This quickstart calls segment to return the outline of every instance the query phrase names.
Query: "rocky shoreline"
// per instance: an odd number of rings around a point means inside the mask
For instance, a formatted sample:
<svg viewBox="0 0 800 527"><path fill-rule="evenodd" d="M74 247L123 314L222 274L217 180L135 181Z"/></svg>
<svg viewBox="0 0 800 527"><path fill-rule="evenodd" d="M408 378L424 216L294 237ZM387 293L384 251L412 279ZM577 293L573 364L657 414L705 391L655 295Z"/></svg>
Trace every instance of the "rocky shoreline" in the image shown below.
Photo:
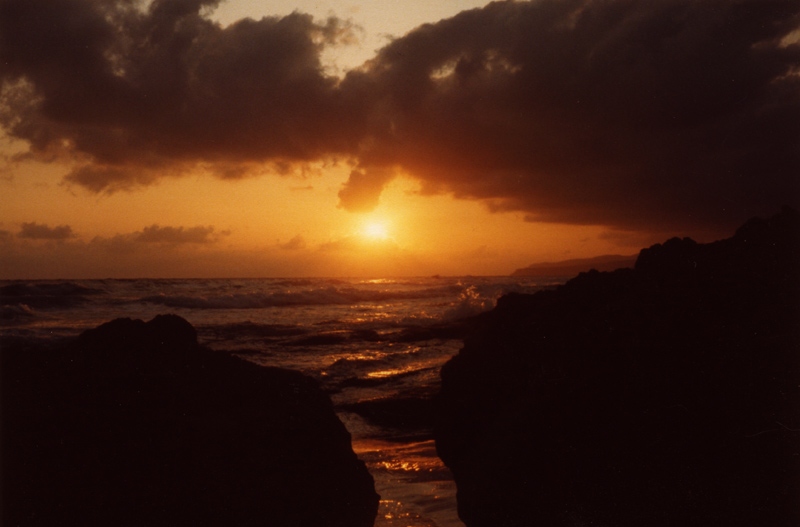
<svg viewBox="0 0 800 527"><path fill-rule="evenodd" d="M373 525L379 499L369 472L352 451L349 434L337 417L330 400L312 379L294 371L262 367L198 345L194 328L179 316L165 315L149 321L118 319L87 331L70 344L49 350L14 347L13 343L4 343L2 354L3 447L3 524L24 526L67 525L168 526L181 525L367 527Z"/></svg>
<svg viewBox="0 0 800 527"><path fill-rule="evenodd" d="M610 526L791 526L800 524L800 349L800 214L788 208L772 219L748 221L732 238L705 245L677 238L641 251L634 269L583 273L556 290L500 298L496 309L478 318L461 352L444 366L435 433L438 453L453 473L458 489L459 515L468 527L557 526L587 525Z"/></svg>

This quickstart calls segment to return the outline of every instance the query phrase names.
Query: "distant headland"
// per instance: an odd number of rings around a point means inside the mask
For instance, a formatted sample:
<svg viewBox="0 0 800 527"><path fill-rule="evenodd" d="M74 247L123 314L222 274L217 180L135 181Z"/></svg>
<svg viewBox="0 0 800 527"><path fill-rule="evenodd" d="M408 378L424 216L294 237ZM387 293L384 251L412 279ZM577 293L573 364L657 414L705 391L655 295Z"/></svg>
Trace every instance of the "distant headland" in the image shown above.
<svg viewBox="0 0 800 527"><path fill-rule="evenodd" d="M604 255L590 258L571 259L555 262L547 262L535 263L523 268L517 269L510 276L536 277L547 276L573 276L590 269L594 269L598 271L611 271L622 268L632 268L636 261L637 255Z"/></svg>

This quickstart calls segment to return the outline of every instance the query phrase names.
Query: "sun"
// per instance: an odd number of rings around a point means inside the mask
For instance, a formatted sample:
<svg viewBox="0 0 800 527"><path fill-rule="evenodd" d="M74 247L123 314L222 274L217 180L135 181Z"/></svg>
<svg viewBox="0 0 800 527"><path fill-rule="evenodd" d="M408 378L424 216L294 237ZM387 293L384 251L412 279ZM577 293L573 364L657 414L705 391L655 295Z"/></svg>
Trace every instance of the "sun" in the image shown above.
<svg viewBox="0 0 800 527"><path fill-rule="evenodd" d="M385 222L373 220L365 223L361 231L362 234L365 238L373 240L387 240L390 236L388 228Z"/></svg>

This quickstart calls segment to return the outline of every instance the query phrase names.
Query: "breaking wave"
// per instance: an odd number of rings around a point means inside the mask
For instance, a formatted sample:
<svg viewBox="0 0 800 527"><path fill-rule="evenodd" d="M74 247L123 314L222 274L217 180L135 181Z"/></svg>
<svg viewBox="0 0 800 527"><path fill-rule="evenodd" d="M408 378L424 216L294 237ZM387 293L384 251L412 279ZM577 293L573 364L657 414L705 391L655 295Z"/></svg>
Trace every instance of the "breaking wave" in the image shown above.
<svg viewBox="0 0 800 527"><path fill-rule="evenodd" d="M14 304L12 305L4 305L0 306L0 320L5 322L22 320L33 319L38 315L27 304Z"/></svg>

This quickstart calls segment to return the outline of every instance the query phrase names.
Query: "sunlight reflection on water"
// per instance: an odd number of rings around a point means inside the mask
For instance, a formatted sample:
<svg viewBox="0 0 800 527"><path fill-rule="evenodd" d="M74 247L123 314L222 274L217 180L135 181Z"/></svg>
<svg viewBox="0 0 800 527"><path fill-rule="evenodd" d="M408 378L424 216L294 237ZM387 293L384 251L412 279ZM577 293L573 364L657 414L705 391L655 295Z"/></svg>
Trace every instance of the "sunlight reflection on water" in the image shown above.
<svg viewBox="0 0 800 527"><path fill-rule="evenodd" d="M456 511L456 488L449 471L435 454L435 446L432 440L410 443L400 443L371 439L353 441L353 449L367 465L375 480L376 491L381 495L380 507L374 527L463 527L463 523L458 519Z"/></svg>

